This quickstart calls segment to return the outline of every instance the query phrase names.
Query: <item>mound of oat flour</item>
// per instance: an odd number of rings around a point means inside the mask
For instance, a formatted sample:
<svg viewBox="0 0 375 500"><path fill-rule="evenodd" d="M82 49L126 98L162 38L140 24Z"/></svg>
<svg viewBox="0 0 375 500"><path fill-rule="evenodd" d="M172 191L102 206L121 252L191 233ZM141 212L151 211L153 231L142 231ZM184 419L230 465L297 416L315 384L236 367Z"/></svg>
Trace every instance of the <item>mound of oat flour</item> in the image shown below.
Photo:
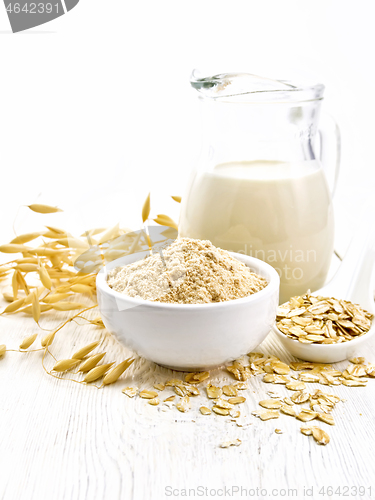
<svg viewBox="0 0 375 500"><path fill-rule="evenodd" d="M241 262L231 256L228 252L216 247L209 241L184 238L179 238L166 248L140 261L122 267L118 267L108 273L108 285L113 289L128 296L166 303L191 304L198 304L228 301L248 296L261 290L267 285L267 281L253 272Z"/></svg>

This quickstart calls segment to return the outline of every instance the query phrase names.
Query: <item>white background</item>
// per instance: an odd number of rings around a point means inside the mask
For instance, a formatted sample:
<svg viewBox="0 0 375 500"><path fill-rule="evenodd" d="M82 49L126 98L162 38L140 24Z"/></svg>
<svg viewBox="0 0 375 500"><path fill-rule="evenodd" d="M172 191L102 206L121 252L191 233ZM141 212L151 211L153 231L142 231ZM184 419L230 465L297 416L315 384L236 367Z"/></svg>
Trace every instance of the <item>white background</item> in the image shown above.
<svg viewBox="0 0 375 500"><path fill-rule="evenodd" d="M373 117L375 109L374 29L375 5L371 0L358 2L338 0L294 1L172 1L80 0L78 6L61 18L27 32L12 35L5 10L0 7L1 80L0 107L1 223L3 236L12 237L12 221L19 205L37 202L60 205L66 212L53 217L53 224L81 230L82 226L122 223L137 229L140 222L140 208L147 193L151 190L153 215L166 212L178 218L178 205L168 198L170 194L182 194L190 170L196 160L200 147L199 114L194 92L188 84L192 68L211 68L219 72L242 70L287 80L298 72L326 85L324 108L336 118L342 132L342 171L336 198L337 243L345 244L366 199L372 198L375 186ZM16 225L17 231L37 229L48 220L21 208Z"/></svg>

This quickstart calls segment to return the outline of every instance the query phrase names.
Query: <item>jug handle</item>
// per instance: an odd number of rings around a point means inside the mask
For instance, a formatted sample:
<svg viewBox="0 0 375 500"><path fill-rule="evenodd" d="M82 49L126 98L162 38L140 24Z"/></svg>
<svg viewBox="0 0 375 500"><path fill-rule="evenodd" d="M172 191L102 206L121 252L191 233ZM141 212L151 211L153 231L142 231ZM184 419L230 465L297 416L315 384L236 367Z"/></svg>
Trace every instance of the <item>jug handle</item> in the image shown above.
<svg viewBox="0 0 375 500"><path fill-rule="evenodd" d="M319 133L318 131L320 142L319 155L324 171L326 174L331 191L332 198L334 195L336 190L340 167L341 151L341 137L339 128L332 116L327 113L323 113L320 122Z"/></svg>

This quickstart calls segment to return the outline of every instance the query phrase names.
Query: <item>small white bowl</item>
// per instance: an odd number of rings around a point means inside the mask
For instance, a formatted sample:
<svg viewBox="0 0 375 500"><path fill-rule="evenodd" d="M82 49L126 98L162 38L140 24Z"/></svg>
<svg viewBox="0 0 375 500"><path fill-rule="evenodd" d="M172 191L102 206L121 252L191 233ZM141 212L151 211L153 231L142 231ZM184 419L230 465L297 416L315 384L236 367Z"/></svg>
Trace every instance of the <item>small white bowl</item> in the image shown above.
<svg viewBox="0 0 375 500"><path fill-rule="evenodd" d="M150 254L146 251L126 256L112 262L98 274L96 283L99 308L104 323L107 329L114 334L119 341L143 357L166 367L182 371L199 371L214 368L248 353L261 343L270 331L275 321L279 297L279 275L270 265L255 258L235 253L230 254L268 281L268 285L261 291L247 297L225 302L205 304L174 304L154 302L136 298L132 298L111 289L107 283L107 272L115 267L123 266L142 259Z"/></svg>
<svg viewBox="0 0 375 500"><path fill-rule="evenodd" d="M375 332L375 324L371 328L366 334L347 342L343 342L338 344L305 344L288 337L279 330L275 324L272 329L276 334L283 345L291 354L297 358L308 361L319 363L332 363L341 361L355 356L356 355L363 355L365 351L363 351L364 344L368 342L373 336Z"/></svg>

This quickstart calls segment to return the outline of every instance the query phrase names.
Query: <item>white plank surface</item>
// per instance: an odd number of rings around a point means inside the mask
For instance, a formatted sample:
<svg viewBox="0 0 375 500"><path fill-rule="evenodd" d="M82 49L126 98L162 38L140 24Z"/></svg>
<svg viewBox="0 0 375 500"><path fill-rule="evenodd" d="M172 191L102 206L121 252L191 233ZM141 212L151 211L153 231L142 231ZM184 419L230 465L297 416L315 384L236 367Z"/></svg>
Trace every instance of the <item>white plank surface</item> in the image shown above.
<svg viewBox="0 0 375 500"><path fill-rule="evenodd" d="M318 494L321 486L346 487L366 487L363 497L350 488L346 496L350 498L370 498L375 495L375 481L373 465L375 398L375 380L370 380L366 388L330 387L308 384L309 389L319 388L347 399L346 403L339 403L333 413L336 421L335 428L318 422L331 435L331 443L323 448L299 432L301 422L283 414L279 419L262 422L250 413L260 408L256 402L266 398L268 389L276 390L285 395L290 394L283 386L264 384L259 376L250 379L241 419L250 425L241 428L227 418L216 415L204 416L197 411L200 405L207 402L206 397L191 398L192 410L184 415L173 408L162 412L162 406L154 407L138 397L130 399L120 392L126 385L152 389L153 383L182 375L139 358L117 383L100 390L67 381L59 381L47 375L41 366L42 352L24 353L8 352L0 361L0 498L9 499L158 499L183 497L184 489L192 489L185 495L207 498L219 496L221 487L228 498L232 497L243 498L273 498L278 495L287 498L304 498L304 488L314 488L312 498L328 498ZM80 326L70 322L57 336L51 350L59 360L68 357L78 348L96 339L102 339L107 361L120 361L131 354L103 330L88 325ZM38 330L30 317L16 316L0 317L0 342L16 350L22 338ZM263 352L277 355L284 360L291 360L271 334L260 348ZM211 382L222 385L233 380L225 370L219 369L211 373ZM241 446L223 449L218 446L224 441L235 438L243 440ZM49 319L41 325L50 329L61 322L61 316L50 314ZM362 353L368 361L375 362L375 351L373 343ZM163 399L174 393L168 388L160 394ZM53 359L47 358L46 367L52 367ZM276 435L275 428L283 429L284 434ZM343 499L343 495L333 495L329 498ZM340 369L346 366L346 362L337 364Z"/></svg>

